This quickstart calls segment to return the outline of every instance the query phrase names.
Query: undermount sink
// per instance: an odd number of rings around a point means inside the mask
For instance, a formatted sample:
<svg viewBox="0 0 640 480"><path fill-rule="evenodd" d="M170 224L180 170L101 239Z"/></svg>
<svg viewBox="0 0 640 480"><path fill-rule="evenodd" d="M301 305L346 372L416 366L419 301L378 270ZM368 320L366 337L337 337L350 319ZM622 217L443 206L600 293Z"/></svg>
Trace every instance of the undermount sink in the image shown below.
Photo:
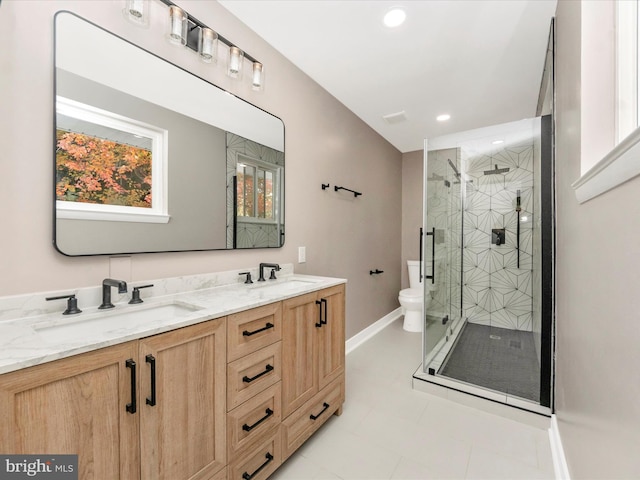
<svg viewBox="0 0 640 480"><path fill-rule="evenodd" d="M306 287L319 281L315 279L302 279L293 277L295 278L287 278L280 280L272 281L268 280L264 282L261 282L252 288L262 291L268 290L269 291L276 291L285 293L292 290L295 290L301 287Z"/></svg>
<svg viewBox="0 0 640 480"><path fill-rule="evenodd" d="M153 305L118 306L113 310L106 312L100 312L85 316L81 314L70 318L52 320L33 325L34 330L41 335L45 341L54 342L62 342L88 336L100 332L107 334L125 328L130 329L142 324L157 324L169 320L185 317L201 309L201 307L181 302L168 303Z"/></svg>

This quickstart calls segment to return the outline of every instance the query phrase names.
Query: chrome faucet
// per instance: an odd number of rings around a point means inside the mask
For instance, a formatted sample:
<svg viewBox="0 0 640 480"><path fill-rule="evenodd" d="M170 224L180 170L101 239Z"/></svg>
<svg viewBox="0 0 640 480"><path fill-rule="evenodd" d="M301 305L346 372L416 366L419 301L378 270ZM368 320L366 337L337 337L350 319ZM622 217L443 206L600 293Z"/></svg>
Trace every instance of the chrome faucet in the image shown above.
<svg viewBox="0 0 640 480"><path fill-rule="evenodd" d="M264 274L264 268L272 268L270 279L274 280L276 279L275 272L276 271L280 271L280 267L278 264L266 263L260 263L259 268L259 276L258 281L265 281Z"/></svg>
<svg viewBox="0 0 640 480"><path fill-rule="evenodd" d="M120 280L116 280L107 278L103 280L102 285L102 304L97 308L102 309L108 309L116 307L111 302L111 287L117 287L119 294L127 293L127 285L125 281Z"/></svg>

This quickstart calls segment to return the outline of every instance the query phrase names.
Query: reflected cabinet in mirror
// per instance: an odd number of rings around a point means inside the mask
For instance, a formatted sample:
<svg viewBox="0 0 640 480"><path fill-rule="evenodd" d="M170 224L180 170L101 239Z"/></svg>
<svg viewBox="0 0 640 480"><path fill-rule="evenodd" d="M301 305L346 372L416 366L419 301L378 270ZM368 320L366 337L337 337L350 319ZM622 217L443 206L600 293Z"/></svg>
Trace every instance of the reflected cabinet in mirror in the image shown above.
<svg viewBox="0 0 640 480"><path fill-rule="evenodd" d="M58 12L55 17L55 197L54 244L61 253L69 256L175 251L280 247L284 241L284 125L280 119L70 12Z"/></svg>

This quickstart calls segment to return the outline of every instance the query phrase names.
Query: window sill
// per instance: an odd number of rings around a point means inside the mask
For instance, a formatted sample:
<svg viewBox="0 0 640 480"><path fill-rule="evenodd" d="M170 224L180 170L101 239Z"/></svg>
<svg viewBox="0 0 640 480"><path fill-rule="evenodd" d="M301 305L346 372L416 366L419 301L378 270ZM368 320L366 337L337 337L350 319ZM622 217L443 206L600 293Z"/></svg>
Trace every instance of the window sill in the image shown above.
<svg viewBox="0 0 640 480"><path fill-rule="evenodd" d="M640 128L638 128L617 145L601 160L572 184L578 202L583 203L604 193L633 178L640 174Z"/></svg>
<svg viewBox="0 0 640 480"><path fill-rule="evenodd" d="M132 210L127 212L117 211L120 207L115 207L99 205L93 205L96 209L82 209L78 204L64 205L71 202L66 202L56 201L56 219L86 220L93 221L128 222L137 223L168 223L170 219L170 215L156 212L151 212L147 209L136 207L125 207Z"/></svg>

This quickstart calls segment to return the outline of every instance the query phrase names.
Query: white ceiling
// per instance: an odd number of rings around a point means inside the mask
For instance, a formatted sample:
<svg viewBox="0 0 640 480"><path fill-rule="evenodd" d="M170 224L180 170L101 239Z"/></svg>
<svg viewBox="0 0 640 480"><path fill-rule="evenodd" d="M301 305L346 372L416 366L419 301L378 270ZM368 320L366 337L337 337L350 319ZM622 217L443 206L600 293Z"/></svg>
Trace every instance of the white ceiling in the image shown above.
<svg viewBox="0 0 640 480"><path fill-rule="evenodd" d="M535 116L551 19L555 12L556 0L308 0L220 0L221 4L323 87L403 153L422 149L423 139ZM393 6L403 6L407 13L407 20L399 27L390 30L382 24L383 15ZM406 121L389 125L382 116L405 111ZM452 115L448 122L437 122L435 117L443 112Z"/></svg>

